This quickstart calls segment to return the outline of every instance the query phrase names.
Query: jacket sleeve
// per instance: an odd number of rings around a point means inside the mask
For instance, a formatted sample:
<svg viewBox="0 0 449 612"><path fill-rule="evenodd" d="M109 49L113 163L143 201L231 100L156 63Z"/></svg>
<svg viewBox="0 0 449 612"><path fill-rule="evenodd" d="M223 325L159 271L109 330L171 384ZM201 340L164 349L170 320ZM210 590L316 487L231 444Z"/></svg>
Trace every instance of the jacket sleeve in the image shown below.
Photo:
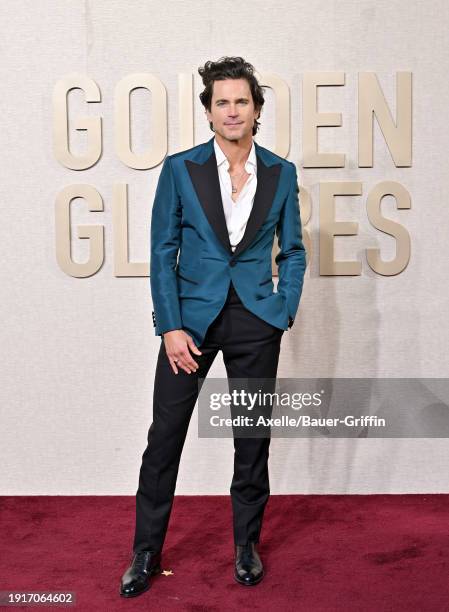
<svg viewBox="0 0 449 612"><path fill-rule="evenodd" d="M280 250L275 259L278 269L278 279L277 292L285 297L289 318L288 326L292 328L302 293L304 275L306 267L306 252L302 240L302 230L299 205L299 191L296 166L290 162L292 168L290 189L281 213L276 230Z"/></svg>
<svg viewBox="0 0 449 612"><path fill-rule="evenodd" d="M182 323L177 284L176 271L177 257L181 239L181 223L182 213L180 201L176 188L170 157L168 155L164 161L158 182L153 205L151 219L150 285L154 310L152 314L156 336L175 329L182 329Z"/></svg>

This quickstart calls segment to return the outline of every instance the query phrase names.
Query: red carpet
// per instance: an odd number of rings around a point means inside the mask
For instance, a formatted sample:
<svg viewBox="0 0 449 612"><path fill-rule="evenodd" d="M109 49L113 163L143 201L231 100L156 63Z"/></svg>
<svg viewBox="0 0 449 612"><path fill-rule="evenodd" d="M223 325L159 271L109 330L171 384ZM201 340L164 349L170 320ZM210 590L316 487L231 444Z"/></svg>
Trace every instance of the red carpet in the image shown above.
<svg viewBox="0 0 449 612"><path fill-rule="evenodd" d="M267 506L259 550L266 572L264 580L254 587L241 586L233 580L233 548L230 498L225 496L176 496L163 555L163 569L172 570L174 575L154 577L150 590L135 599L123 600L118 594L120 577L130 562L134 520L134 497L0 497L2 523L1 542L0 590L76 591L77 605L70 608L86 611L155 610L219 611L234 610L375 611L449 611L449 495L436 495L315 495L271 496Z"/></svg>

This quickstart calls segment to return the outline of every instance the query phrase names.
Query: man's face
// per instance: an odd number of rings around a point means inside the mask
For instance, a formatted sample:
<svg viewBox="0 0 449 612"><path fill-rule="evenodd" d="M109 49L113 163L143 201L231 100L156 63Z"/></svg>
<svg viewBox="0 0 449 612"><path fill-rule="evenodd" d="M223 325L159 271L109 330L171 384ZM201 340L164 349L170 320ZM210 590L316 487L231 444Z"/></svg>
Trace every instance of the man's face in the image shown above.
<svg viewBox="0 0 449 612"><path fill-rule="evenodd" d="M206 110L208 121L212 121L215 132L226 140L235 141L247 138L252 132L255 120L259 118L260 112L255 110L254 105L248 81L245 79L228 79L213 82L213 92L210 112Z"/></svg>

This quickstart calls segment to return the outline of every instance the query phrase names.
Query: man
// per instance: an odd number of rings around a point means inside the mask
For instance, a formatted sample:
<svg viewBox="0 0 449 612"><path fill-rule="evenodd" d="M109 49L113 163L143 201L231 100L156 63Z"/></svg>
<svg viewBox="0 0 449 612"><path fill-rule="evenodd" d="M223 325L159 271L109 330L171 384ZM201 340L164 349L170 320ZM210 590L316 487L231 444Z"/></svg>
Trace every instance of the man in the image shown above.
<svg viewBox="0 0 449 612"><path fill-rule="evenodd" d="M296 167L253 141L263 103L263 91L253 73L253 67L242 58L224 57L199 69L205 88L200 95L211 128L215 134L208 142L166 157L161 171L152 211L150 273L155 333L162 336L156 369L153 402L153 421L148 433L148 445L143 455L136 501L136 524L132 562L122 578L120 592L125 598L138 595L150 588L150 576L160 572L161 554L173 501L180 459L191 415L199 393L199 378L204 379L218 351L222 351L228 379L243 377L276 379L282 333L293 325L301 296L306 260L302 239ZM232 503L235 552L234 578L243 585L255 585L263 578L263 566L257 549L265 506L269 496L268 458L270 437L234 438L234 474L230 490ZM271 254L275 231L280 249L276 259L279 278L277 292L273 291Z"/></svg>

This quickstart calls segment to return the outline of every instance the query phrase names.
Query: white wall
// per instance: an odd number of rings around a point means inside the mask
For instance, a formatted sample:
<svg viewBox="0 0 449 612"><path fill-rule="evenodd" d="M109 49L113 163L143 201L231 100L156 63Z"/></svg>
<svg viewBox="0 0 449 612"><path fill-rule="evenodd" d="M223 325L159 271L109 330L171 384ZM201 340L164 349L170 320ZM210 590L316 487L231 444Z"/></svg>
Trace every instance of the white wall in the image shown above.
<svg viewBox="0 0 449 612"><path fill-rule="evenodd" d="M283 338L279 377L445 377L449 360L447 229L449 220L447 147L449 132L447 114L449 57L447 53L448 3L438 0L431 7L416 0L314 2L222 1L127 2L122 0L43 2L5 0L0 4L2 101L0 118L2 167L1 280L2 361L0 392L2 428L0 494L134 494L152 412L153 375L160 339L153 334L149 278L114 278L112 255L112 186L118 182L128 182L131 261L147 261L150 212L160 167L142 172L125 167L114 154L114 86L123 76L137 72L153 73L163 81L168 91L169 153L179 151L178 73L195 73L195 144L212 137L197 96L202 86L196 67L224 55L243 55L261 73L275 73L288 83L291 94L291 149L288 158L297 164L301 185L312 195L313 215L310 224L316 254L318 234L318 182L328 180L362 180L364 197L340 198L338 218L359 221L359 237L336 239L339 259L358 257L364 263L361 277L319 278L316 256L308 273L296 325ZM272 493L308 493L447 492L449 484L447 439L273 439L270 460ZM375 71L391 108L395 109L396 71L413 73L413 166L397 169L376 126L373 169L357 166L357 72ZM102 103L86 108L80 91L70 93L70 116L102 114L104 131L103 156L95 166L80 173L59 165L52 152L52 94L55 82L72 71L88 74L102 88ZM92 184L103 196L105 213L88 213L79 200L72 205L75 223L104 223L107 259L98 274L84 279L70 277L58 267L55 255L54 202L63 186L81 182ZM387 215L406 225L413 241L409 267L397 277L380 277L369 270L363 250L379 245L385 258L395 256L394 240L370 227L366 217L366 192L380 180L399 180L412 194L412 209L395 212L392 200L382 204ZM346 169L303 169L301 145L301 84L304 71L345 71L346 86L323 89L318 109L343 114L343 127L320 130L320 149L346 153ZM233 454L232 440L197 439L195 412L181 462L177 494L224 494L230 489ZM133 147L142 151L151 140L146 114L152 99L141 90L133 94ZM268 90L258 143L273 149L274 100ZM72 247L77 262L88 258L88 242L74 239ZM85 133L70 132L74 152L85 150ZM209 376L226 376L220 354Z"/></svg>

